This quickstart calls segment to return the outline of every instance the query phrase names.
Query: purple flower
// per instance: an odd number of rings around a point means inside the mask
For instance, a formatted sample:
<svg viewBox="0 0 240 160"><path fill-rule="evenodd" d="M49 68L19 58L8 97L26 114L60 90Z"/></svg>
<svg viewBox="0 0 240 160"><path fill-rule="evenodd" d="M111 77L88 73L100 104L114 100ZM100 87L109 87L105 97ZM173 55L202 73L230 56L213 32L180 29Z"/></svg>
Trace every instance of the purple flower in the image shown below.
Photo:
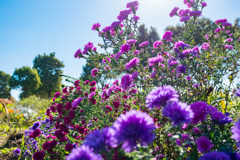
<svg viewBox="0 0 240 160"><path fill-rule="evenodd" d="M118 21L113 22L111 25L112 30L113 29L117 28L120 24L122 22Z"/></svg>
<svg viewBox="0 0 240 160"><path fill-rule="evenodd" d="M132 80L134 80L138 77L139 73L136 71L132 73Z"/></svg>
<svg viewBox="0 0 240 160"><path fill-rule="evenodd" d="M164 107L162 112L164 116L168 117L172 122L175 125L181 125L183 123L189 123L191 122L194 115L193 111L191 110L190 105L189 107L186 103L178 102L175 102L171 103L166 103L168 104Z"/></svg>
<svg viewBox="0 0 240 160"><path fill-rule="evenodd" d="M35 122L32 127L32 130L34 130L38 129L41 125L41 123L39 122Z"/></svg>
<svg viewBox="0 0 240 160"><path fill-rule="evenodd" d="M131 49L131 46L128 44L123 44L120 49L120 50L122 53L127 52Z"/></svg>
<svg viewBox="0 0 240 160"><path fill-rule="evenodd" d="M236 91L235 95L238 97L240 97L240 89L236 89Z"/></svg>
<svg viewBox="0 0 240 160"><path fill-rule="evenodd" d="M222 23L222 26L229 27L233 26L232 25L231 23Z"/></svg>
<svg viewBox="0 0 240 160"><path fill-rule="evenodd" d="M223 152L213 151L211 152L209 152L200 157L199 160L231 160L230 156Z"/></svg>
<svg viewBox="0 0 240 160"><path fill-rule="evenodd" d="M84 46L84 52L83 50L82 54L86 54L89 50L93 48L93 43L89 42Z"/></svg>
<svg viewBox="0 0 240 160"><path fill-rule="evenodd" d="M33 155L33 160L43 160L45 155L44 152L45 151L37 151L39 152L35 152Z"/></svg>
<svg viewBox="0 0 240 160"><path fill-rule="evenodd" d="M219 33L221 30L221 28L217 28L216 30L215 28L215 33Z"/></svg>
<svg viewBox="0 0 240 160"><path fill-rule="evenodd" d="M200 153L204 153L210 151L211 151L211 149L214 145L212 143L207 137L203 136L201 137L196 140L197 148Z"/></svg>
<svg viewBox="0 0 240 160"><path fill-rule="evenodd" d="M99 29L101 25L99 23L95 23L94 25L93 23L92 30L99 30Z"/></svg>
<svg viewBox="0 0 240 160"><path fill-rule="evenodd" d="M131 84L132 84L132 75L128 74L124 75L121 79L121 86L124 90L128 90L129 89Z"/></svg>
<svg viewBox="0 0 240 160"><path fill-rule="evenodd" d="M119 145L122 141L123 142L122 147L125 151L125 152L129 152L133 150L136 146L139 141L142 146L146 146L150 143L152 143L155 137L153 133L152 133L155 128L154 122L152 118L146 113L141 112L141 111L132 110L124 114L121 114L114 123L113 126L114 132L113 136L116 140Z"/></svg>
<svg viewBox="0 0 240 160"><path fill-rule="evenodd" d="M73 99L72 106L74 108L75 108L79 105L77 104L80 104L83 99L84 98L80 97L78 98L74 100Z"/></svg>
<svg viewBox="0 0 240 160"><path fill-rule="evenodd" d="M201 11L190 11L189 13L189 17L190 16L198 17L201 16Z"/></svg>
<svg viewBox="0 0 240 160"><path fill-rule="evenodd" d="M153 57L148 59L149 66L154 66L155 64L160 62L163 61L163 57L160 55L161 56L158 55L157 57Z"/></svg>
<svg viewBox="0 0 240 160"><path fill-rule="evenodd" d="M93 69L92 69L91 73L92 77L94 77L98 76L97 72L98 74L98 70L99 69L95 68Z"/></svg>
<svg viewBox="0 0 240 160"><path fill-rule="evenodd" d="M81 145L80 147L74 148L71 152L66 158L66 160L79 160L81 159L86 160L84 159L89 160L102 160L102 158L98 155L94 153L93 152L92 148L91 150L90 147L85 145Z"/></svg>
<svg viewBox="0 0 240 160"><path fill-rule="evenodd" d="M192 122L193 124L197 124L197 123L205 120L207 116L207 115L209 112L209 105L205 102L204 102L198 101L200 102L195 102L189 106L191 107L191 108L194 113L194 116Z"/></svg>
<svg viewBox="0 0 240 160"><path fill-rule="evenodd" d="M107 26L103 28L102 31L103 32L105 33L110 31L112 27L111 26Z"/></svg>
<svg viewBox="0 0 240 160"><path fill-rule="evenodd" d="M139 50L135 50L134 53L134 55L136 55L140 53L140 51Z"/></svg>
<svg viewBox="0 0 240 160"><path fill-rule="evenodd" d="M216 112L211 113L211 117L213 121L214 120L218 121L223 118L225 117L223 113L218 111L214 111Z"/></svg>
<svg viewBox="0 0 240 160"><path fill-rule="evenodd" d="M116 84L120 83L119 82L119 80L115 80L113 83L113 85Z"/></svg>
<svg viewBox="0 0 240 160"><path fill-rule="evenodd" d="M126 41L128 44L133 44L137 42L137 40L135 39L130 39ZM131 47L130 46L130 48L131 48Z"/></svg>
<svg viewBox="0 0 240 160"><path fill-rule="evenodd" d="M185 22L189 20L190 20L190 16L185 16L181 18L180 21L181 22Z"/></svg>
<svg viewBox="0 0 240 160"><path fill-rule="evenodd" d="M83 54L82 53L81 49L79 49L75 52L74 56L75 58L79 57L80 58L79 56Z"/></svg>
<svg viewBox="0 0 240 160"><path fill-rule="evenodd" d="M140 61L140 59L136 57L134 58L133 59L128 62L130 63L125 64L126 70L128 70L134 67L135 66L137 66Z"/></svg>
<svg viewBox="0 0 240 160"><path fill-rule="evenodd" d="M233 50L233 46L231 45L225 45L224 48L227 49Z"/></svg>
<svg viewBox="0 0 240 160"><path fill-rule="evenodd" d="M153 48L158 49L158 47L164 42L160 41L155 41L153 44Z"/></svg>
<svg viewBox="0 0 240 160"><path fill-rule="evenodd" d="M139 43L139 47L143 47L149 44L149 42L147 41L142 42L140 45Z"/></svg>
<svg viewBox="0 0 240 160"><path fill-rule="evenodd" d="M150 78L154 78L156 74L154 71L152 74L151 72Z"/></svg>
<svg viewBox="0 0 240 160"><path fill-rule="evenodd" d="M61 93L60 92L56 92L54 95L54 99L55 98L59 97Z"/></svg>
<svg viewBox="0 0 240 160"><path fill-rule="evenodd" d="M218 26L220 23L226 23L227 21L227 19L218 19L220 20L216 20L215 22Z"/></svg>
<svg viewBox="0 0 240 160"><path fill-rule="evenodd" d="M120 11L120 13L117 17L118 20L122 21L126 19L127 19L128 16L131 12L131 10L122 10L124 11Z"/></svg>
<svg viewBox="0 0 240 160"><path fill-rule="evenodd" d="M231 132L233 133L231 137L236 141L240 141L240 119L238 119L238 121L234 123L234 127L232 127Z"/></svg>
<svg viewBox="0 0 240 160"><path fill-rule="evenodd" d="M137 6L139 5L138 1L135 1L127 3L126 8L138 7Z"/></svg>
<svg viewBox="0 0 240 160"><path fill-rule="evenodd" d="M189 9L183 10L185 9L181 9L179 12L179 16L182 17L188 16L188 15L190 11Z"/></svg>
<svg viewBox="0 0 240 160"><path fill-rule="evenodd" d="M207 51L209 49L210 45L211 44L205 43L201 46L201 50L202 49Z"/></svg>
<svg viewBox="0 0 240 160"><path fill-rule="evenodd" d="M172 34L174 34L170 31L166 31L163 36L163 40L164 39L169 42L170 41L172 41L171 37L172 39Z"/></svg>
<svg viewBox="0 0 240 160"><path fill-rule="evenodd" d="M179 72L177 73L186 73L187 66L183 65L178 65L177 71Z"/></svg>
<svg viewBox="0 0 240 160"><path fill-rule="evenodd" d="M207 5L207 3L205 2L201 2L202 7L206 7Z"/></svg>
<svg viewBox="0 0 240 160"><path fill-rule="evenodd" d="M13 151L14 156L19 156L21 152L21 149L18 148Z"/></svg>
<svg viewBox="0 0 240 160"><path fill-rule="evenodd" d="M170 12L169 16L172 17L176 14L179 9L179 7L174 7L172 11Z"/></svg>
<svg viewBox="0 0 240 160"><path fill-rule="evenodd" d="M117 52L115 56L115 60L118 60L123 53L124 52L118 51L120 52Z"/></svg>
<svg viewBox="0 0 240 160"><path fill-rule="evenodd" d="M139 20L140 18L141 17L135 15L134 14L133 19L135 22Z"/></svg>
<svg viewBox="0 0 240 160"><path fill-rule="evenodd" d="M230 123L234 120L230 117L228 116L230 115L227 111L225 114L225 117L221 118L218 122L218 124L225 124Z"/></svg>
<svg viewBox="0 0 240 160"><path fill-rule="evenodd" d="M176 144L179 146L182 146L182 143L186 143L185 142L189 141L193 141L193 139L192 139L190 134L188 134L184 133L183 135L182 133L182 137L181 140L179 139L176 140ZM190 144L187 144L183 147L189 148L187 147L191 147L191 145ZM182 139L182 142L181 141Z"/></svg>
<svg viewBox="0 0 240 160"><path fill-rule="evenodd" d="M84 145L86 145L94 149L95 150L93 151L98 153L102 150L108 151L107 147L116 147L116 143L115 145L114 142L112 135L112 128L104 128L101 130L96 130L87 135L85 139Z"/></svg>
<svg viewBox="0 0 240 160"><path fill-rule="evenodd" d="M154 108L160 108L161 106L165 106L167 102L172 101L170 102L174 102L178 101L179 96L178 93L173 87L169 86L164 86L162 87L158 87L150 92L146 97L146 106L151 109Z"/></svg>
<svg viewBox="0 0 240 160"><path fill-rule="evenodd" d="M183 50L182 54L185 55L187 55L193 52L193 50L191 49L185 49L187 50Z"/></svg>
<svg viewBox="0 0 240 160"><path fill-rule="evenodd" d="M224 42L229 42L229 43L233 41L233 39L231 38L226 39Z"/></svg>

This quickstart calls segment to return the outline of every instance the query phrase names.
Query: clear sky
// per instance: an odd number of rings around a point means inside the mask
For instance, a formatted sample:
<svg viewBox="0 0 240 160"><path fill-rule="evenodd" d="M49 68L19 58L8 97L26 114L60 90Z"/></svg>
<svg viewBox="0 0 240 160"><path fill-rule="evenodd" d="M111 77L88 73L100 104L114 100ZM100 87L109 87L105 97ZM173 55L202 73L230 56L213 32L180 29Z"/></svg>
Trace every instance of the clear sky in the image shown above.
<svg viewBox="0 0 240 160"><path fill-rule="evenodd" d="M23 66L33 66L33 59L39 54L56 52L56 57L62 61L65 66L63 70L65 75L69 75L78 78L82 72L82 67L86 61L82 59L75 59L73 56L76 50L83 47L88 41L93 42L96 46L101 41L96 32L91 30L92 24L99 22L103 27L109 25L114 21L121 10L125 9L126 3L132 0L37 0L0 0L0 70L12 75L15 68L19 68ZM148 28L151 26L156 27L161 37L166 26L180 23L177 17L170 18L169 13L176 5L182 9L188 8L183 4L183 0L139 0L140 5L137 14L140 18L140 23L145 23ZM236 18L240 16L240 0L206 0L208 5L204 10L203 15L210 18L214 21L221 18L227 18L229 22L233 23ZM18 100L19 91L12 90L12 96Z"/></svg>

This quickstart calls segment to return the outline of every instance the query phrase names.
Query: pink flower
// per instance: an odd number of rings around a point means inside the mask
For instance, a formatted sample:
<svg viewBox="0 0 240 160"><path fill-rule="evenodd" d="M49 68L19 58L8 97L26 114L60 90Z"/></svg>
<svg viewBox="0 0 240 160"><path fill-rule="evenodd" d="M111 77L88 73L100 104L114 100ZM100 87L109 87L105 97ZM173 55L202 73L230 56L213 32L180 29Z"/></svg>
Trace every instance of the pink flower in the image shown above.
<svg viewBox="0 0 240 160"><path fill-rule="evenodd" d="M201 2L202 7L206 7L207 5L207 3L205 2Z"/></svg>
<svg viewBox="0 0 240 160"><path fill-rule="evenodd" d="M233 50L233 46L231 45L225 45L224 48L227 49Z"/></svg>
<svg viewBox="0 0 240 160"><path fill-rule="evenodd" d="M179 7L175 7L170 13L170 15L169 13L170 17L172 17L176 14L179 9Z"/></svg>
<svg viewBox="0 0 240 160"><path fill-rule="evenodd" d="M135 15L134 14L133 19L135 22L139 20L140 18L141 17Z"/></svg>
<svg viewBox="0 0 240 160"><path fill-rule="evenodd" d="M160 41L155 41L153 44L153 48L158 49L158 47L164 42Z"/></svg>
<svg viewBox="0 0 240 160"><path fill-rule="evenodd" d="M128 44L123 44L120 49L120 50L122 53L127 52L131 49L131 46Z"/></svg>
<svg viewBox="0 0 240 160"><path fill-rule="evenodd" d="M140 51L139 50L135 50L134 53L134 55L136 55L140 53Z"/></svg>
<svg viewBox="0 0 240 160"><path fill-rule="evenodd" d="M182 17L180 20L180 22L185 22L189 20L190 20L190 16L184 16L186 17Z"/></svg>
<svg viewBox="0 0 240 160"><path fill-rule="evenodd" d="M77 57L80 58L80 55L82 55L82 53L81 49L79 49L75 52L74 57L77 58Z"/></svg>
<svg viewBox="0 0 240 160"><path fill-rule="evenodd" d="M98 70L99 69L95 68L93 69L92 69L91 73L92 77L94 77L98 76L97 72L98 74Z"/></svg>
<svg viewBox="0 0 240 160"><path fill-rule="evenodd" d="M221 30L221 28L217 28L216 30L215 28L215 33L219 33Z"/></svg>
<svg viewBox="0 0 240 160"><path fill-rule="evenodd" d="M133 59L129 61L130 62L125 65L126 69L127 70L128 70L134 67L135 66L137 66L139 64L140 60L140 59L136 57L134 58Z"/></svg>
<svg viewBox="0 0 240 160"><path fill-rule="evenodd" d="M147 45L148 45L149 42L147 41L142 42L140 45L139 43L139 47L143 47Z"/></svg>
<svg viewBox="0 0 240 160"><path fill-rule="evenodd" d="M189 13L189 17L190 16L198 17L201 16L201 11L190 11Z"/></svg>
<svg viewBox="0 0 240 160"><path fill-rule="evenodd" d="M127 3L126 8L138 7L137 6L139 5L138 1L135 1Z"/></svg>
<svg viewBox="0 0 240 160"><path fill-rule="evenodd" d="M95 23L94 25L93 23L92 30L99 30L99 27L102 26L98 23Z"/></svg>
<svg viewBox="0 0 240 160"><path fill-rule="evenodd" d="M128 44L134 44L138 41L135 39L130 39L126 41ZM130 48L131 48L131 47L130 46Z"/></svg>
<svg viewBox="0 0 240 160"><path fill-rule="evenodd" d="M169 41L173 41L172 40L171 38L173 33L170 31L166 31L164 35L163 34L163 39L164 39L169 42Z"/></svg>
<svg viewBox="0 0 240 160"><path fill-rule="evenodd" d="M201 47L201 49L206 50L208 50L210 46L208 43L204 43Z"/></svg>

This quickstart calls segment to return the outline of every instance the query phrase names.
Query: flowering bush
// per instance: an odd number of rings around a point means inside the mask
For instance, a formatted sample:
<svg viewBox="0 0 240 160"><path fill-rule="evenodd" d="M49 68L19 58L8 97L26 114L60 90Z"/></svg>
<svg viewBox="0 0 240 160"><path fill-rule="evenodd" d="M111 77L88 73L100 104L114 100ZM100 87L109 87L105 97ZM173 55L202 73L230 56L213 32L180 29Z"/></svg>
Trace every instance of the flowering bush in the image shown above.
<svg viewBox="0 0 240 160"><path fill-rule="evenodd" d="M137 1L129 2L125 10L121 11L117 18L119 20L100 30L101 25L97 23L92 26L92 30L97 31L104 43L99 45L107 52L100 54L95 46L90 42L85 45L83 51L79 48L73 57L78 58L92 59L98 62L101 58L104 63L96 64L91 73L93 77L100 75L104 76L108 73L122 72L121 79L100 87L96 87L96 82L82 81L76 80L73 86L64 88L61 93L57 92L54 97L52 105L46 111L46 117L42 120L34 123L32 127L25 131L25 144L20 151L14 154L22 153L26 156L35 160L50 159L65 159L69 160L82 159L96 160L101 159L200 159L204 160L211 159L240 159L238 149L240 138L240 122L237 118L239 104L235 99L240 95L240 91L233 85L239 71L240 45L238 31L230 35L228 29L232 25L225 19L216 20L214 26L199 27L198 22L206 3L202 1L183 0L189 9L180 9L176 6L170 13L170 17L178 16L185 25L185 30L176 38L172 38L172 31L166 31L161 40L155 41L151 47L148 41L142 42L137 42L138 31L137 26L139 18L136 14L139 5ZM197 31L201 33L204 43L200 45L196 44L192 35ZM108 52L111 48L113 53Z"/></svg>

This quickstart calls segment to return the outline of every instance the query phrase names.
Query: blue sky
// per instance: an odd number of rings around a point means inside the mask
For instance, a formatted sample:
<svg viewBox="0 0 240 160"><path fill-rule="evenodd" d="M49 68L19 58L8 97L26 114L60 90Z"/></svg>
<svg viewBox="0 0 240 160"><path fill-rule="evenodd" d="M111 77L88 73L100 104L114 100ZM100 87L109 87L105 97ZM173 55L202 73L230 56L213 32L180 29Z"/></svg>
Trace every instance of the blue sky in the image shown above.
<svg viewBox="0 0 240 160"><path fill-rule="evenodd" d="M0 70L12 75L15 69L24 66L33 66L33 59L39 54L56 52L56 57L62 61L65 66L63 70L65 75L69 75L75 77L79 77L82 72L82 67L85 63L85 60L81 59L75 59L73 56L76 50L83 47L88 41L93 42L96 46L102 40L98 37L97 33L91 30L92 24L99 22L103 27L111 24L112 22L117 20L116 17L121 10L125 9L126 3L132 0L45 0L38 1L28 0L0 0ZM137 13L140 17L140 23L145 23L148 28L151 26L156 27L161 37L166 26L180 24L178 17L169 18L169 13L172 9L172 8L177 6L183 9L187 7L183 4L183 0L139 0L139 9ZM240 0L206 0L208 5L204 10L203 15L214 20L222 18L227 18L229 22L233 23L234 21L240 14L239 5L240 7ZM19 94L19 90L12 90L12 96L18 99Z"/></svg>

